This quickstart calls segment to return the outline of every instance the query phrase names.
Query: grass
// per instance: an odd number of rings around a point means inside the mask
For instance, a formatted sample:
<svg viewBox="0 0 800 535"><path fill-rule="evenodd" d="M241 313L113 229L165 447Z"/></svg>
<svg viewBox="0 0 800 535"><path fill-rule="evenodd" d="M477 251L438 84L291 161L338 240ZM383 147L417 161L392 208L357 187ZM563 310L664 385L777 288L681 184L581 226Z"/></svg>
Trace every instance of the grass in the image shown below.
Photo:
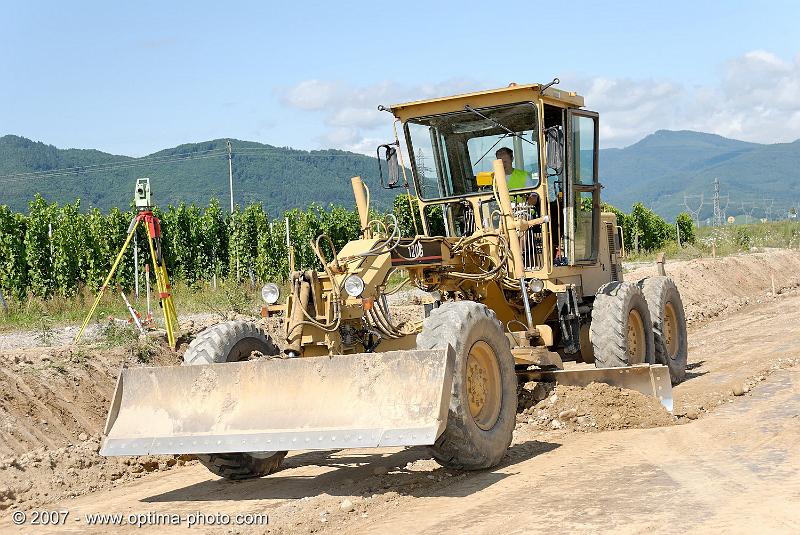
<svg viewBox="0 0 800 535"><path fill-rule="evenodd" d="M702 227L698 229L696 243L679 246L671 241L657 251L629 252L625 262L653 261L659 252L665 252L668 259L692 259L712 256L715 247L717 257L766 248L800 248L800 221L782 221L720 227ZM53 338L53 329L60 326L80 324L88 313L95 297L85 288L72 298L55 297L48 299L31 298L24 301L8 300L8 314L0 313L0 332L24 329L34 331L42 344L47 345ZM230 311L257 316L261 304L260 286L223 280L214 288L211 283L200 283L191 287L179 281L173 283L173 298L179 314L202 313L212 312L224 315ZM104 322L109 317L127 320L130 316L118 291L108 291L101 300L92 321ZM109 331L105 339L114 341L114 345L132 344L138 333L130 326L134 338L126 338L126 333ZM132 304L142 315L146 314L146 302L143 291L138 300L128 293ZM157 326L164 326L157 298L151 298L151 307ZM389 278L388 289L394 288L406 275L401 269ZM148 358L148 348L139 348L141 358ZM281 289L284 296L289 289L285 284Z"/></svg>
<svg viewBox="0 0 800 535"><path fill-rule="evenodd" d="M36 331L37 336L45 345L52 339L53 329L60 326L81 324L89 312L95 297L88 289L84 288L74 297L30 298L24 301L8 300L9 311L6 315L0 309L0 332L24 329ZM173 298L178 314L214 312L222 314L232 311L236 313L257 315L261 302L260 287L253 289L249 283L238 283L231 281L223 281L215 288L209 283L203 283L190 287L180 282L173 283ZM92 322L103 322L110 317L127 320L130 315L118 291L109 289L99 303ZM143 291L137 300L132 293L126 294L132 305L142 316L146 315L146 298ZM163 319L158 298L151 295L151 309L157 326L163 326Z"/></svg>
<svg viewBox="0 0 800 535"><path fill-rule="evenodd" d="M676 259L683 260L715 256L725 256L767 248L800 249L800 222L794 221L781 221L741 225L729 225L722 227L703 227L696 229L697 235L695 243L679 246L674 242L670 241L657 250L638 252L628 251L626 262L654 261L658 253L665 252L668 259Z"/></svg>

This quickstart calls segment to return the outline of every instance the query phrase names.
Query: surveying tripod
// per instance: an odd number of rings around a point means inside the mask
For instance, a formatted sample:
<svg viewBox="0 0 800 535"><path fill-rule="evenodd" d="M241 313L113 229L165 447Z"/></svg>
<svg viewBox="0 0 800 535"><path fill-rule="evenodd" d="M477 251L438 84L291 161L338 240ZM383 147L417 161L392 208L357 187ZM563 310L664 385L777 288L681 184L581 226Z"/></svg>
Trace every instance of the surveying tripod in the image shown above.
<svg viewBox="0 0 800 535"><path fill-rule="evenodd" d="M93 316L100 301L136 231L140 221L146 225L148 239L158 293L164 316L168 345L175 349L178 326L177 316L171 294L171 287L162 255L161 246L161 237L160 220L153 214L152 209L148 206L141 208L129 225L127 237L114 262L96 298L75 339L75 344L79 341L84 330Z"/></svg>

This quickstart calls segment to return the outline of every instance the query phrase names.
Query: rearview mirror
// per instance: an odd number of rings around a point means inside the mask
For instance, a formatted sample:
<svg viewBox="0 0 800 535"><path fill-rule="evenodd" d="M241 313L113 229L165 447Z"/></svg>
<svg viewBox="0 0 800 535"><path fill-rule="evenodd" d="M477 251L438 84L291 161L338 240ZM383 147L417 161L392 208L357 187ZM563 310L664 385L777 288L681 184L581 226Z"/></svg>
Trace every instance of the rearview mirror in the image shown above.
<svg viewBox="0 0 800 535"><path fill-rule="evenodd" d="M382 187L388 189L392 189L399 186L400 172L398 161L397 150L394 143L379 145L377 151L380 179ZM384 182L383 166L381 160L385 162L387 169L387 181ZM383 155L381 155L381 149L383 149Z"/></svg>
<svg viewBox="0 0 800 535"><path fill-rule="evenodd" d="M547 168L553 171L552 175L560 175L563 170L564 138L563 130L558 126L553 126L546 129L545 133L546 149Z"/></svg>

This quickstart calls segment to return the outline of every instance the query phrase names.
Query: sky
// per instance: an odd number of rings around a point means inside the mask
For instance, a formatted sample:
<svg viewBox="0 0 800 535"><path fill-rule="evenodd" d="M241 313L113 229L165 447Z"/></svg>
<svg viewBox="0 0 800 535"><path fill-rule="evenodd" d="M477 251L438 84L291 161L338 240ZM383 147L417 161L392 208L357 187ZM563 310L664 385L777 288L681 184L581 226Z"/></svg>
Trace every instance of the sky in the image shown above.
<svg viewBox="0 0 800 535"><path fill-rule="evenodd" d="M0 0L0 135L16 134L63 148L91 148L138 157L184 143L221 138L233 138L304 149L335 148L373 154L377 144L392 140L391 117L376 106L503 86L510 82L529 83L561 79L560 88L584 94L587 108L601 113L601 144L605 147L626 147L658 129L697 130L760 143L790 142L800 138L800 2L675 1L667 2L540 2L506 0L502 2L202 2L54 2Z"/></svg>

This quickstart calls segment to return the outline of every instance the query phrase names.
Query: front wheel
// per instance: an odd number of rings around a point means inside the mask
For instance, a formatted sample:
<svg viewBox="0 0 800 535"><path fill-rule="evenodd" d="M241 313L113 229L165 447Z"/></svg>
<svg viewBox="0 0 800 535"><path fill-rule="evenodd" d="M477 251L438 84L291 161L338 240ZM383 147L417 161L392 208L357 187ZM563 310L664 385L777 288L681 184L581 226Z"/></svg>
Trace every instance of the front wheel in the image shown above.
<svg viewBox="0 0 800 535"><path fill-rule="evenodd" d="M600 287L596 294L591 315L590 337L594 352L595 364L596 368L621 367L654 362L654 341L653 326L647 303L640 288L635 284L628 282L611 282Z"/></svg>
<svg viewBox="0 0 800 535"><path fill-rule="evenodd" d="M431 312L417 338L417 349L446 349L448 345L453 348L455 356L451 397L446 428L431 449L434 459L441 465L452 468L472 470L492 467L499 463L511 442L517 409L516 376L509 343L495 314L484 305L470 301L446 302Z"/></svg>
<svg viewBox="0 0 800 535"><path fill-rule="evenodd" d="M653 323L655 348L655 361L668 367L673 385L684 380L688 353L688 341L685 314L681 298L677 287L670 278L662 276L644 278L638 284L641 289L647 303Z"/></svg>
<svg viewBox="0 0 800 535"><path fill-rule="evenodd" d="M231 321L212 326L202 332L192 341L183 357L185 365L199 365L240 361L249 359L252 352L256 351L269 356L279 354L279 349L272 339L253 323L242 321ZM200 462L215 475L233 480L261 477L278 470L282 461L286 455L286 451L270 452L247 452L200 454L196 456Z"/></svg>

